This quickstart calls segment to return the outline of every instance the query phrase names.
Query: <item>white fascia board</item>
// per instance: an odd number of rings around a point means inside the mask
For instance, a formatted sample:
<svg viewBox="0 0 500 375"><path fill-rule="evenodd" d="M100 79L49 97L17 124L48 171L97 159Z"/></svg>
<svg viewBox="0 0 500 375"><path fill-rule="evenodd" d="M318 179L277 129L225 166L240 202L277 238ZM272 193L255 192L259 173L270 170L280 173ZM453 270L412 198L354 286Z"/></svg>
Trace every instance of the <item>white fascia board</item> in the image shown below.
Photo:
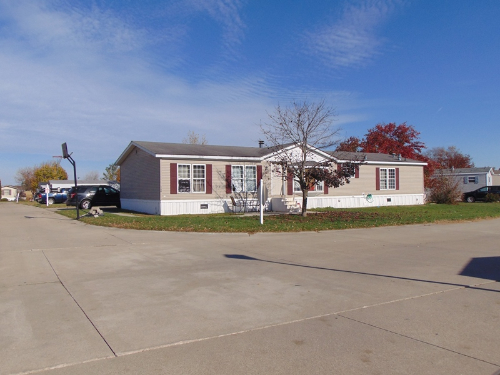
<svg viewBox="0 0 500 375"><path fill-rule="evenodd" d="M372 164L377 165L375 164L382 165L393 165L398 166L396 165L411 166L425 166L428 164L424 162L414 162L416 163L408 162L387 162L379 161L381 162L373 161L364 161L366 162L361 162L361 164Z"/></svg>
<svg viewBox="0 0 500 375"><path fill-rule="evenodd" d="M293 145L290 145L285 148L280 149L279 151L275 151L269 154L263 156L262 159L265 160L275 157L277 155L279 155L297 146Z"/></svg>
<svg viewBox="0 0 500 375"><path fill-rule="evenodd" d="M221 156L217 156L195 155L177 155L161 154L153 155L157 158L172 159L187 159L192 160L196 159L207 160L220 160L237 161L242 160L246 161L261 162L263 158L253 157L239 157Z"/></svg>
<svg viewBox="0 0 500 375"><path fill-rule="evenodd" d="M299 148L299 146L292 144L278 151L275 151L262 157L263 160L268 160L294 149L295 148ZM333 157L329 154L321 150L316 148L309 145L307 145L307 148L312 152L317 154L322 157L326 159L325 161L329 161L333 159Z"/></svg>
<svg viewBox="0 0 500 375"><path fill-rule="evenodd" d="M309 145L307 145L309 149L318 154L319 154L329 160L332 160L333 158L333 156L319 149Z"/></svg>
<svg viewBox="0 0 500 375"><path fill-rule="evenodd" d="M380 161L376 161L354 160L349 160L335 159L336 163L351 163L363 165L369 165L367 164L376 165L406 165L404 166L411 165L418 165L425 166L428 164L424 162L404 162L400 161L394 162Z"/></svg>

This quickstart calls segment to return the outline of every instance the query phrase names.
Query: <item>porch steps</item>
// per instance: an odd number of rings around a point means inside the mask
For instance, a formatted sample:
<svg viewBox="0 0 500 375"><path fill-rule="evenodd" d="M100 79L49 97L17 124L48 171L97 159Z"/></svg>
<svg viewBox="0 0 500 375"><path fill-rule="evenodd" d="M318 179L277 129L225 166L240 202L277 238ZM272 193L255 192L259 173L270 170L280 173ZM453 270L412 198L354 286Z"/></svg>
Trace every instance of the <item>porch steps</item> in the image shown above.
<svg viewBox="0 0 500 375"><path fill-rule="evenodd" d="M283 203L286 207L288 212L293 213L299 213L303 210L301 210L301 205L298 203L292 198L282 198Z"/></svg>

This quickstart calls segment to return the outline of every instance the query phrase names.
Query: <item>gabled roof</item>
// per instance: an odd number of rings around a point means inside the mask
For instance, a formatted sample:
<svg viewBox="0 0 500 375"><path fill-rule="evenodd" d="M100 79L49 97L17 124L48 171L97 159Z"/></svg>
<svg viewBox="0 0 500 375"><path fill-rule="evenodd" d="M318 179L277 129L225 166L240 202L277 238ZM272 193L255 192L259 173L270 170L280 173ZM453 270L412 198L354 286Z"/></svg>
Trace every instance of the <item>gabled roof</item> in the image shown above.
<svg viewBox="0 0 500 375"><path fill-rule="evenodd" d="M471 168L462 168L446 169L440 170L445 174L479 174L484 173L482 174L491 173L489 172L493 170L492 169L491 167L475 167Z"/></svg>
<svg viewBox="0 0 500 375"><path fill-rule="evenodd" d="M375 163L380 164L410 164L427 165L427 163L413 159L410 159L402 157L401 158L395 155L376 153L353 152L339 151L325 151L329 154L336 160L340 162L358 161L362 163L371 164Z"/></svg>
<svg viewBox="0 0 500 375"><path fill-rule="evenodd" d="M116 161L116 164L121 164L128 154L136 147L141 149L152 156L160 158L183 158L192 159L196 158L209 159L242 159L261 160L262 157L273 152L274 148L266 147L250 147L230 146L208 145L169 143L138 141L132 141Z"/></svg>
<svg viewBox="0 0 500 375"><path fill-rule="evenodd" d="M233 160L242 160L258 162L271 157L281 149L276 147L252 147L207 145L187 144L158 142L136 141L132 141L118 158L115 164L120 165L134 149L136 147L156 158L185 159ZM426 165L425 162L403 158L400 159L396 156L377 153L365 153L343 152L323 151L310 146L311 151L327 157L331 157L333 161L339 162L358 161L362 163L370 164L374 163L381 164L409 164ZM281 147L283 149L293 147L293 144L288 144Z"/></svg>

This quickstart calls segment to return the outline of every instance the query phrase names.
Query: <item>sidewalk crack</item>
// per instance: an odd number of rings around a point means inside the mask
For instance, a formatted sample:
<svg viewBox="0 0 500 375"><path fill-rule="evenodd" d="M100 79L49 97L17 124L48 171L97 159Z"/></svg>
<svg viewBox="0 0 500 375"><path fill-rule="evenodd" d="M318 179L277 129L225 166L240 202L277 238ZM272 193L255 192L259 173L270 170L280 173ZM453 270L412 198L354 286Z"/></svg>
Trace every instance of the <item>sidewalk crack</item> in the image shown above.
<svg viewBox="0 0 500 375"><path fill-rule="evenodd" d="M48 258L43 250L42 251L42 252L48 263L49 264L60 283L79 308L90 323L108 347L115 357L117 357L117 355L111 346L90 318L85 311L72 294L66 286L62 281Z"/></svg>
<svg viewBox="0 0 500 375"><path fill-rule="evenodd" d="M412 340L417 342L435 347L455 354L475 360L488 364L495 366L500 366L500 363L493 363L486 360L469 355L435 344L413 337L384 328L365 322L340 314L334 314L336 315L354 322L362 324L385 332L397 335L404 338Z"/></svg>

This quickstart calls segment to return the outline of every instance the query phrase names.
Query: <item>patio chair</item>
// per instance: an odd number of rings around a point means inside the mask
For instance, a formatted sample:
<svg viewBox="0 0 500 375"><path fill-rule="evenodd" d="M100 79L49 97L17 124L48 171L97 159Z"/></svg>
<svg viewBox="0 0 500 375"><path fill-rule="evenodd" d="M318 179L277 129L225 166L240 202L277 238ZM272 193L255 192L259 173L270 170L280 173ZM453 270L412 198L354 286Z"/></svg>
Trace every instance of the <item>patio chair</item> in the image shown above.
<svg viewBox="0 0 500 375"><path fill-rule="evenodd" d="M240 200L236 201L234 197L234 196L231 195L230 197L232 205L232 209L233 213L236 213L236 210L239 206L239 211L237 212L242 212L242 208L244 208L244 202Z"/></svg>

